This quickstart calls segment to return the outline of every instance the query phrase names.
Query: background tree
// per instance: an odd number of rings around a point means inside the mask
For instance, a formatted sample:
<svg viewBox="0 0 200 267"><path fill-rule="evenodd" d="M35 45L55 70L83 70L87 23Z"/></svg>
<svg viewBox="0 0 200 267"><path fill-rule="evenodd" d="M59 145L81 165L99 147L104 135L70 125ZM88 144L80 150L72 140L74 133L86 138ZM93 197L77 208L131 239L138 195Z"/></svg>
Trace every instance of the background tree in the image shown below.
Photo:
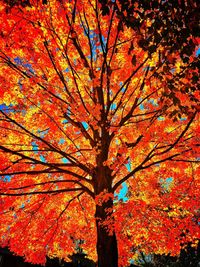
<svg viewBox="0 0 200 267"><path fill-rule="evenodd" d="M178 254L183 240L194 242L199 238L198 226L199 190L197 180L199 149L199 121L198 109L199 93L196 89L198 85L198 58L196 54L198 39L190 35L193 50L187 61L183 60L179 50L171 50L162 37L153 39L148 44L148 48L144 47L143 40L154 20L146 18L138 29L128 26L117 10L115 1L111 3L108 14L101 13L101 5L96 1L52 1L45 3L31 0L29 5L15 5L9 8L5 2L1 2L1 12L0 85L1 109L0 114L1 140L0 147L1 169L1 245L8 246L19 255L25 255L26 259L35 263L44 263L46 255L68 259L67 255L73 253L75 240L84 240L82 247L92 259L98 258L98 267L108 267L125 266L131 257L137 255L137 251ZM119 201L117 195L120 191L124 182L129 189L127 202ZM133 10L138 11L134 16L139 19L140 8L136 2ZM186 228L189 233L185 236L181 235Z"/></svg>
<svg viewBox="0 0 200 267"><path fill-rule="evenodd" d="M200 243L198 240L198 244L196 247L192 246L193 245L189 243L185 244L183 249L181 249L181 253L177 256L173 256L162 254L158 254L144 255L141 251L141 253L137 260L133 266L154 267L163 267L167 266L172 267L184 267L191 266L189 267L198 266L200 259Z"/></svg>

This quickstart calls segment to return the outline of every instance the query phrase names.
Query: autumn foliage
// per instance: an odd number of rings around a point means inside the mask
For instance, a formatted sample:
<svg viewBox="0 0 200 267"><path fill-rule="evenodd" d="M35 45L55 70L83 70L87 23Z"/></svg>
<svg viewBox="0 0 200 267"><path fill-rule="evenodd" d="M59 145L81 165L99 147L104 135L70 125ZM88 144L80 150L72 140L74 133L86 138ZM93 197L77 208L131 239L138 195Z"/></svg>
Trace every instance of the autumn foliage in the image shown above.
<svg viewBox="0 0 200 267"><path fill-rule="evenodd" d="M111 1L108 6L110 12L102 12L102 5L94 0L57 1L53 0L42 2L34 0L25 5L18 4L8 7L8 1L0 2L0 159L0 199L0 246L7 246L18 255L24 255L26 260L35 263L45 263L45 255L67 259L74 252L76 240L84 240L82 247L86 253L102 267L126 266L139 252L177 255L187 242L191 242L195 245L200 237L198 229L199 219L199 132L199 60L197 54L199 39L189 34L186 39L191 45L191 52L180 54L180 47L171 49L166 40L163 29L159 27L158 36L150 39L146 49L144 41L148 34L153 35L150 29L154 20L147 16L139 26L134 28L124 20L124 11L120 13L121 1ZM149 13L136 2L133 7L135 19L140 20L140 12ZM127 186L127 197L120 200L122 186Z"/></svg>

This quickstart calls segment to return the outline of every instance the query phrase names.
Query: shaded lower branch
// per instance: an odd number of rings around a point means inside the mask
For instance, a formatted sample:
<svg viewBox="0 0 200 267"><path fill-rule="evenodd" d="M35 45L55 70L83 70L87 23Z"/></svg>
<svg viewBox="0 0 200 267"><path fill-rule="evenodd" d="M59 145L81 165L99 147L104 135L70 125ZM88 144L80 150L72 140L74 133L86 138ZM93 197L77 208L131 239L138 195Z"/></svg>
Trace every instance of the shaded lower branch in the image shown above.
<svg viewBox="0 0 200 267"><path fill-rule="evenodd" d="M20 196L31 195L46 194L54 194L61 193L70 192L83 191L83 188L71 188L67 189L54 190L46 191L38 191L30 192L14 193L1 193L0 191L0 195L3 196ZM1 191L3 190L1 189L0 189Z"/></svg>

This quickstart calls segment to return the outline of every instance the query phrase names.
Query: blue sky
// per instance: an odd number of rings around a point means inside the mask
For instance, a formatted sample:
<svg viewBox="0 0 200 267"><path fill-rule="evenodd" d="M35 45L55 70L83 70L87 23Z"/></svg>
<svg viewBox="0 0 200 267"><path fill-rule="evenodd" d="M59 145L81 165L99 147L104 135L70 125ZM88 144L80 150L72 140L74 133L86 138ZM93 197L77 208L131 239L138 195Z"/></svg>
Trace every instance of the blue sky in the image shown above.
<svg viewBox="0 0 200 267"><path fill-rule="evenodd" d="M196 52L196 56L199 56L200 54L200 47L199 47Z"/></svg>

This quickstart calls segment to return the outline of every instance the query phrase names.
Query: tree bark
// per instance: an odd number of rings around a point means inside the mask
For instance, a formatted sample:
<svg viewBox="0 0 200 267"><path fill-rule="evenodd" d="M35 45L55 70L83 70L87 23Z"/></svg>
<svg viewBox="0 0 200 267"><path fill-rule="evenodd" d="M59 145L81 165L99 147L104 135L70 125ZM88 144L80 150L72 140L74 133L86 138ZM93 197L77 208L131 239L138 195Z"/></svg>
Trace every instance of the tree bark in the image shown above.
<svg viewBox="0 0 200 267"><path fill-rule="evenodd" d="M105 220L109 219L109 222L112 217L113 213L113 200L108 200L110 201L105 202L101 205L96 205L96 211L95 218L96 216L97 237L97 245L98 263L98 267L118 267L118 253L117 242L115 233L114 228L114 226L111 219L111 223L110 222L109 224L109 231L108 228L104 225L101 224L108 222ZM109 212L106 210L109 209Z"/></svg>
<svg viewBox="0 0 200 267"><path fill-rule="evenodd" d="M105 125L102 128L101 136L99 140L100 144L98 148L100 151L96 159L97 166L95 170L93 175L94 187L94 192L96 197L100 197L100 202L96 204L96 211L95 215L97 232L97 245L96 245L98 260L98 267L118 267L118 253L117 242L114 225L113 210L113 198L109 198L109 200L103 200L103 196L109 193L113 194L112 185L112 170L108 166L104 165L105 162L108 158L109 145L111 141L109 133L106 129L105 124L105 119L102 114L102 123ZM102 195L102 202L101 200Z"/></svg>

